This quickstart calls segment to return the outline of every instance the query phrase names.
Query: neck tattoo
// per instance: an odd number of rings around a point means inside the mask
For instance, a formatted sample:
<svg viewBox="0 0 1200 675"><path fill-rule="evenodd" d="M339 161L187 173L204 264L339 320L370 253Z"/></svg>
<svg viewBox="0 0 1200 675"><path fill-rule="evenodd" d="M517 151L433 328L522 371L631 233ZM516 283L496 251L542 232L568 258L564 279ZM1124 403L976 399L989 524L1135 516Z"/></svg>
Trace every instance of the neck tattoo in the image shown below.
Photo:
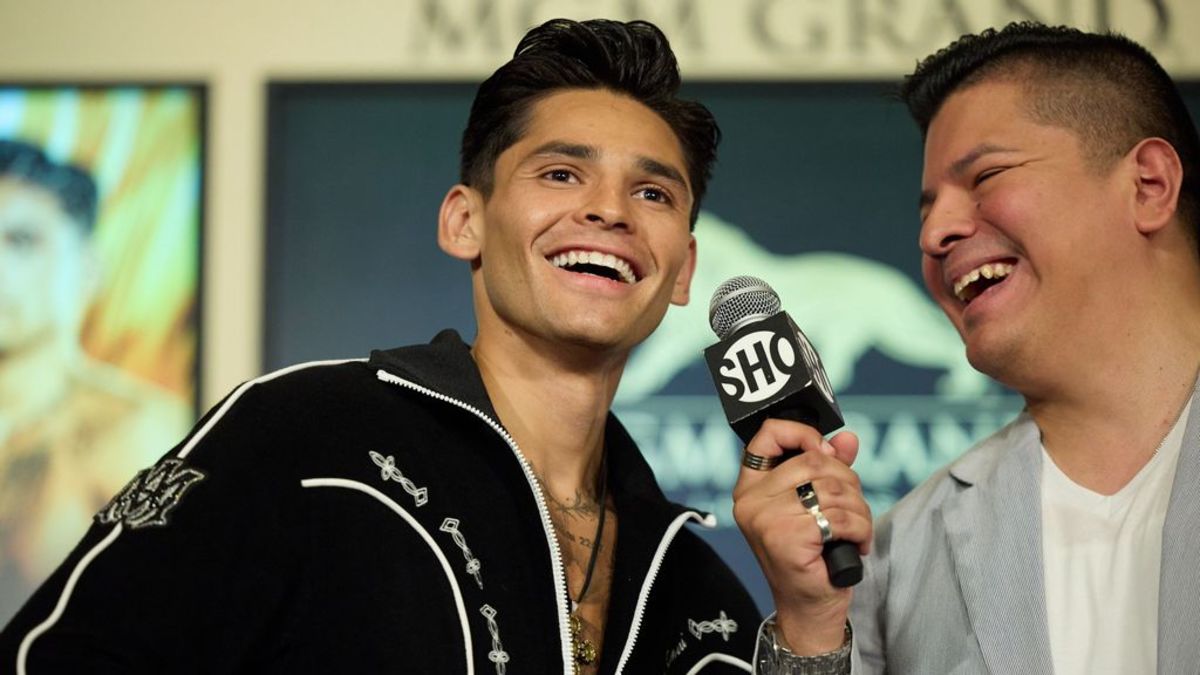
<svg viewBox="0 0 1200 675"><path fill-rule="evenodd" d="M590 586L601 545L606 511L605 497L607 480L606 463L606 456L602 456L600 471L599 505L600 511L594 542L587 566L584 580L577 600L572 601L572 610L570 618L570 628L574 660L578 666L590 666L596 663L599 655L595 644L583 636L583 627L579 612Z"/></svg>

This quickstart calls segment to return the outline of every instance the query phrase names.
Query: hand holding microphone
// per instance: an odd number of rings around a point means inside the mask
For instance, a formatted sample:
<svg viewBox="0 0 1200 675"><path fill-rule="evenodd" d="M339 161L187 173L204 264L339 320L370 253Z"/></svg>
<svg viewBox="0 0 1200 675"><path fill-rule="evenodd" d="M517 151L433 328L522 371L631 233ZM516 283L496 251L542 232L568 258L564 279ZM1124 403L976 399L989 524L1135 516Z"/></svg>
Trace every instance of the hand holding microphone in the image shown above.
<svg viewBox="0 0 1200 675"><path fill-rule="evenodd" d="M766 282L751 276L736 276L716 289L709 307L709 321L720 341L703 352L731 427L748 444L742 463L752 471L742 472L734 498L748 503L738 523L760 556L781 557L766 544L771 532L760 532L760 523L775 513L809 514L821 535L822 553L830 584L840 588L855 585L863 576L863 563L858 554L859 544L834 536L855 536L863 545L870 536L870 511L863 500L856 475L848 467L858 447L852 435L840 435L832 445L822 437L843 426L841 412L815 349L781 308L779 298ZM835 529L827 514L835 512L843 526ZM768 423L769 419L789 420L807 425ZM788 471L767 471L785 462L791 465ZM805 449L817 451L787 462ZM755 518L762 512L767 518Z"/></svg>
<svg viewBox="0 0 1200 675"><path fill-rule="evenodd" d="M720 341L704 353L729 423L747 445L734 494L734 517L756 556L772 589L777 612L777 631L795 654L821 654L842 646L851 595L848 589L862 578L863 569L860 554L868 551L873 526L857 475L850 468L858 449L857 437L846 431L825 439L825 435L843 426L843 419L819 359L806 337L780 308L779 298L763 280L746 276L730 279L715 290L710 307L710 322Z"/></svg>

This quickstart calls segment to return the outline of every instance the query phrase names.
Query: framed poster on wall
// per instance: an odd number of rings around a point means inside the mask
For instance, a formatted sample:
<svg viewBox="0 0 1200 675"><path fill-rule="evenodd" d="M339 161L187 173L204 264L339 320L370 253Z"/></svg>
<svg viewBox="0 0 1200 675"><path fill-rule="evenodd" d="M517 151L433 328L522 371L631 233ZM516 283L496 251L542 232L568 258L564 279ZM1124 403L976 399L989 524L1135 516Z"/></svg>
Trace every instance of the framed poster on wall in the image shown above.
<svg viewBox="0 0 1200 675"><path fill-rule="evenodd" d="M94 514L139 470L150 465L180 440L194 420L199 389L201 231L203 218L205 88L192 83L0 83L0 625L6 622L36 585L56 567L86 530Z"/></svg>

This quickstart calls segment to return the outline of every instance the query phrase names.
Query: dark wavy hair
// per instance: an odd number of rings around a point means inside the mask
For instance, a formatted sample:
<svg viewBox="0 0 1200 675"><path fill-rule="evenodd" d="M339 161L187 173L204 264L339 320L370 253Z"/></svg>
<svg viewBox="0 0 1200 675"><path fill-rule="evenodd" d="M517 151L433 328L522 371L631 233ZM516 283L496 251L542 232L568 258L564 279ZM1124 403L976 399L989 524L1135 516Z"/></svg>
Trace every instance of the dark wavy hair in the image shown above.
<svg viewBox="0 0 1200 675"><path fill-rule="evenodd" d="M630 96L655 112L670 126L682 146L694 199L690 222L694 225L715 160L720 131L711 113L701 104L676 97L681 82L677 62L665 35L655 25L642 21L621 22L599 19L580 22L556 18L530 30L517 45L513 58L479 86L461 142L460 181L489 196L493 187L494 169L498 156L524 136L534 104L549 95L565 89L603 89Z"/></svg>
<svg viewBox="0 0 1200 675"><path fill-rule="evenodd" d="M92 231L95 221L98 201L96 184L88 172L79 167L53 161L39 148L29 143L13 140L0 140L0 178L9 177L43 188L53 194L58 200L62 209L81 227L85 234Z"/></svg>
<svg viewBox="0 0 1200 675"><path fill-rule="evenodd" d="M1091 161L1105 168L1145 138L1159 137L1171 144L1179 155L1184 173L1179 200L1179 214L1191 236L1196 239L1200 210L1200 141L1193 121L1174 82L1146 48L1117 33L1088 33L1069 27L1021 22L963 37L919 63L914 72L905 79L899 93L924 136L932 120L951 93L986 80L1009 80L1024 87L1028 112L1038 122L1068 128L1078 135Z"/></svg>

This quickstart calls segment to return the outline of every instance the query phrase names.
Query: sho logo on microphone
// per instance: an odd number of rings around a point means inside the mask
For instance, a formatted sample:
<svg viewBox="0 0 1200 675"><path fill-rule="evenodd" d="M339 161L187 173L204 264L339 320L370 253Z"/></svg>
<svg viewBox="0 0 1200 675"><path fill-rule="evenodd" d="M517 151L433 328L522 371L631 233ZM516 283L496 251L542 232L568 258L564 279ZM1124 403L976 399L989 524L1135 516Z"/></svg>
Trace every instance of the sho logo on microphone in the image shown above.
<svg viewBox="0 0 1200 675"><path fill-rule="evenodd" d="M808 424L824 434L840 428L844 422L815 352L785 311L779 312L739 328L731 335L706 349L704 355L727 418L739 437L748 442L768 416L782 417Z"/></svg>
<svg viewBox="0 0 1200 675"><path fill-rule="evenodd" d="M717 372L718 383L726 395L745 403L753 403L765 400L780 392L792 377L797 363L797 354L791 340L786 336L773 331L759 330L740 336L725 352Z"/></svg>

